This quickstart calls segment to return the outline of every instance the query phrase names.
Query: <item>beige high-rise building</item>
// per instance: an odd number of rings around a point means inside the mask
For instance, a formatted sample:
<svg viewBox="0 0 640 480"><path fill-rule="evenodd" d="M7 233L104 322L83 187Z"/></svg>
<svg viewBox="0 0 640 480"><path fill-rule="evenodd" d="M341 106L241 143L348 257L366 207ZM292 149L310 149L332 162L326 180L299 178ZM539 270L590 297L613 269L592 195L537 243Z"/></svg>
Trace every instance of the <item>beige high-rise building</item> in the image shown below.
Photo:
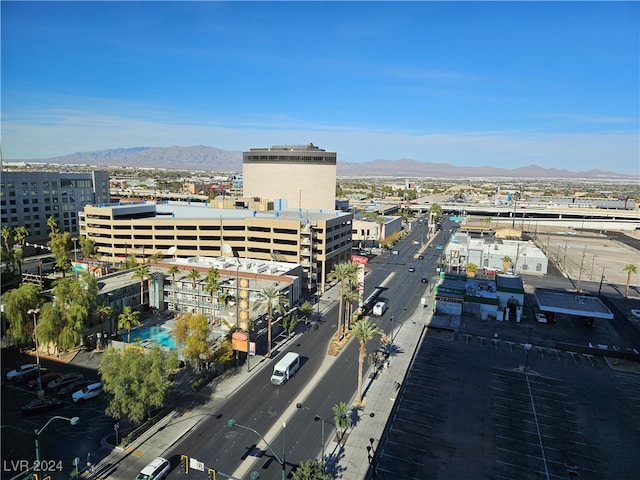
<svg viewBox="0 0 640 480"><path fill-rule="evenodd" d="M270 148L253 148L243 154L243 188L245 197L256 197L273 199L275 210L287 208L303 210L308 209L328 211L335 211L336 169L337 152L328 152L310 143L306 145L296 145L274 146Z"/></svg>

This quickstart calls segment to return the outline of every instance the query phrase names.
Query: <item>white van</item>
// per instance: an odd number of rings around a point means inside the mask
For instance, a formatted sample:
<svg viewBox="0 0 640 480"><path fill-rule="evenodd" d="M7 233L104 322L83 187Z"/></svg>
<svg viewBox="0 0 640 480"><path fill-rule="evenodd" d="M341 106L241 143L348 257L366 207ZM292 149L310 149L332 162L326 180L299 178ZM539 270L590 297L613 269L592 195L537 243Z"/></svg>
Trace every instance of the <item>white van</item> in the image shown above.
<svg viewBox="0 0 640 480"><path fill-rule="evenodd" d="M375 316L382 316L385 312L387 308L386 303L384 302L377 302L374 306L372 310L372 314Z"/></svg>
<svg viewBox="0 0 640 480"><path fill-rule="evenodd" d="M170 462L164 458L160 457L157 457L140 471L135 480L159 480L167 476L169 472L170 468Z"/></svg>
<svg viewBox="0 0 640 480"><path fill-rule="evenodd" d="M274 367L270 382L275 385L281 385L294 375L299 368L300 364L300 358L298 353L292 352L288 352Z"/></svg>

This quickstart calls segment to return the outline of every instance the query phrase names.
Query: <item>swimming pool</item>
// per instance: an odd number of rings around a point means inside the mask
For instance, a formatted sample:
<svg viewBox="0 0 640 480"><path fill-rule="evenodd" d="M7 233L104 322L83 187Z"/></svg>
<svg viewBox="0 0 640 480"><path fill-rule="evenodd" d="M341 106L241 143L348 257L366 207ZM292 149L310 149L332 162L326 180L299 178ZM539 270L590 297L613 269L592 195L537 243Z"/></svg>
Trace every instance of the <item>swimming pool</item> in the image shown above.
<svg viewBox="0 0 640 480"><path fill-rule="evenodd" d="M160 325L152 325L154 326L141 327L131 331L131 338L132 342L139 341L151 341L157 343L163 347L171 349L176 349L177 347L175 340L172 336L171 332L168 328L164 328Z"/></svg>

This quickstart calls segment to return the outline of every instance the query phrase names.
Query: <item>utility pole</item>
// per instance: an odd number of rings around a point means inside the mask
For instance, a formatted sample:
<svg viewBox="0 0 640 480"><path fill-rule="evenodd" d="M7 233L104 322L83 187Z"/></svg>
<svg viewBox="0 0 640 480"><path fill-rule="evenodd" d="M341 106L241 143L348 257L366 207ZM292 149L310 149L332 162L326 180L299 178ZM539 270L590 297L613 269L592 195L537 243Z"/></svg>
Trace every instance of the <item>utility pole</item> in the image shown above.
<svg viewBox="0 0 640 480"><path fill-rule="evenodd" d="M585 245L582 256L581 260L580 265L578 280L577 285L577 289L576 289L578 293L581 293L581 277L583 269L584 264L584 260L586 253L586 245Z"/></svg>

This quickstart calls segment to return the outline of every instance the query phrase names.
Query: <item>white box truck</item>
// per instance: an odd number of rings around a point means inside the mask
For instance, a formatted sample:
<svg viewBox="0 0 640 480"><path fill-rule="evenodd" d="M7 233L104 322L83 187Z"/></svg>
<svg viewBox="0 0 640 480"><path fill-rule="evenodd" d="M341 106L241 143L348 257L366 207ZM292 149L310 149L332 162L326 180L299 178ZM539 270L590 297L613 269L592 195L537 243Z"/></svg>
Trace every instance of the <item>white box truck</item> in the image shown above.
<svg viewBox="0 0 640 480"><path fill-rule="evenodd" d="M298 353L292 352L288 352L274 367L270 382L275 385L281 385L294 375L299 368L300 364L300 358Z"/></svg>
<svg viewBox="0 0 640 480"><path fill-rule="evenodd" d="M377 302L374 306L372 310L372 314L375 316L382 316L386 310L387 308L386 303L384 302Z"/></svg>

